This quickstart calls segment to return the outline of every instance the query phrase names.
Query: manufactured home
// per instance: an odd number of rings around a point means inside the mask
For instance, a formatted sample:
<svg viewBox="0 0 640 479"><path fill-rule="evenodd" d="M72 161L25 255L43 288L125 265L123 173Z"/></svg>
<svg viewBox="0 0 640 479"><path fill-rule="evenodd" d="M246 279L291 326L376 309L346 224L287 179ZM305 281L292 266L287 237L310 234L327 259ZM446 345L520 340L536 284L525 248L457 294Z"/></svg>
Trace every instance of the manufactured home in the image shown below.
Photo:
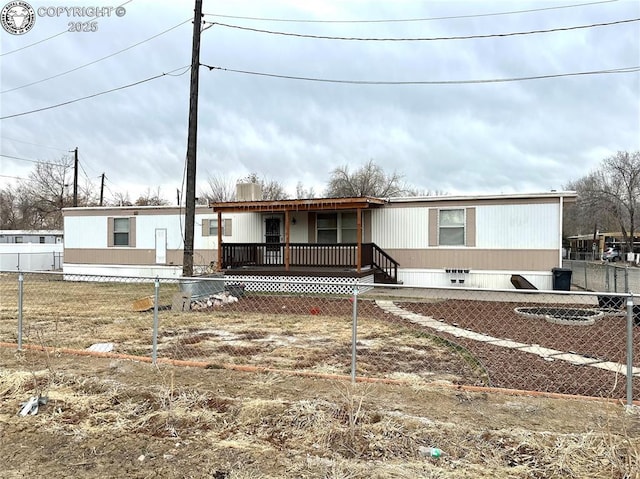
<svg viewBox="0 0 640 479"><path fill-rule="evenodd" d="M195 214L194 259L198 272L217 272L230 281L268 278L307 281L317 278L342 280L349 278L365 282L379 282L421 286L463 286L483 288L513 288L510 279L513 274L520 274L539 289L553 289L553 269L562 267L562 219L564 204L575 201L575 191L528 194L387 198L322 198L270 201L256 200L253 193L243 200L198 206ZM64 272L103 275L179 277L182 273L184 210L178 207L131 207L68 208L64 210Z"/></svg>
<svg viewBox="0 0 640 479"><path fill-rule="evenodd" d="M0 230L0 270L44 271L57 270L62 268L63 230Z"/></svg>

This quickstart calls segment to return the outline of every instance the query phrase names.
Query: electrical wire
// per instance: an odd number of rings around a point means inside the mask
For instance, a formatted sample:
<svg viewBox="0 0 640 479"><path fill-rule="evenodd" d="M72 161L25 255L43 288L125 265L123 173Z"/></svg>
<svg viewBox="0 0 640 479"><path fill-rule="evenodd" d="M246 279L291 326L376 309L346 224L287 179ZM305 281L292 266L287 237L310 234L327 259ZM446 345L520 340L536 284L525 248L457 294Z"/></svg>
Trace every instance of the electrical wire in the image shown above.
<svg viewBox="0 0 640 479"><path fill-rule="evenodd" d="M567 31L623 24L640 21L640 18L633 18L608 22L557 28L534 30L496 34L490 34L459 36L439 37L386 38L378 37L348 37L317 35L286 32L277 31L253 28L216 22L203 22L213 25L253 32L275 35L327 40L354 41L383 41L387 42L430 41L459 40L498 38Z"/></svg>
<svg viewBox="0 0 640 479"><path fill-rule="evenodd" d="M36 160L25 158L13 156L12 155L0 154L0 157L3 157L12 159L20 161L24 161L38 164L42 164L54 166L58 166L58 163L49 162L40 160Z"/></svg>
<svg viewBox="0 0 640 479"><path fill-rule="evenodd" d="M86 179L87 180L92 184L92 180L91 179L88 175L83 166L82 162L79 161L78 164L80 167L80 168Z"/></svg>
<svg viewBox="0 0 640 479"><path fill-rule="evenodd" d="M59 33L46 38L25 46L16 49L11 51L0 54L0 57L18 52L31 47L42 43L62 35L69 32L66 30ZM122 7L127 4L132 2L134 0L128 0L115 8ZM89 21L100 18L96 16L88 20Z"/></svg>
<svg viewBox="0 0 640 479"><path fill-rule="evenodd" d="M25 180L25 178L16 176L13 176L0 174L0 177L7 178L22 180Z"/></svg>
<svg viewBox="0 0 640 479"><path fill-rule="evenodd" d="M63 76L112 57L132 49L140 45L150 41L175 29L193 20L190 18L166 30L146 39L120 50L95 60L77 67L57 74L43 79L26 84L6 90L0 92L2 94L10 92L37 84L56 78Z"/></svg>
<svg viewBox="0 0 640 479"><path fill-rule="evenodd" d="M7 137L6 136L2 136L1 138L7 140L25 144L39 147L49 149L61 151L68 152L68 149L66 149L55 147L42 145L25 141Z"/></svg>
<svg viewBox="0 0 640 479"><path fill-rule="evenodd" d="M346 24L371 23L395 23L418 22L458 19L486 17L538 12L543 11L563 9L587 6L616 2L619 0L605 0L593 2L541 8L490 13L435 17L399 19L354 20L321 20L269 18L261 17L238 16L210 13L212 14L205 13L204 16L244 20L295 23L342 23Z"/></svg>
<svg viewBox="0 0 640 479"><path fill-rule="evenodd" d="M166 73L159 74L149 78L115 88L90 95L50 106L6 116L0 117L0 120L9 119L56 108L92 98L117 91L132 87L166 76L180 76L170 74L179 70L185 69L186 70L180 74L186 73L190 69L190 65L181 67L177 68Z"/></svg>
<svg viewBox="0 0 640 479"><path fill-rule="evenodd" d="M617 68L615 69L565 73L531 76L508 78L502 78L475 80L453 80L431 81L386 81L352 80L326 79L320 78L283 75L251 71L231 69L203 64L199 65L209 68L210 71L215 70L252 75L284 79L330 83L366 85L449 85L470 84L501 83L556 78L576 76L605 74L622 73L631 73L640 71L640 66Z"/></svg>

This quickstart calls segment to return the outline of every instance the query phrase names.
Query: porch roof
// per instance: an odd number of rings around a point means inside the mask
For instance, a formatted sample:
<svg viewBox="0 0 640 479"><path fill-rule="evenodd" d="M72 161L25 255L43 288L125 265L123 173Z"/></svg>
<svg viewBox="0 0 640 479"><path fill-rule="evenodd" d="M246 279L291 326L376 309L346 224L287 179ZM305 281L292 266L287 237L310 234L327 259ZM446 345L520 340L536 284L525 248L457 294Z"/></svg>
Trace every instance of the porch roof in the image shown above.
<svg viewBox="0 0 640 479"><path fill-rule="evenodd" d="M383 199L365 196L365 197L320 198L285 200L238 201L228 202L212 202L208 205L216 212L279 212L336 210L365 209L384 205L386 201Z"/></svg>

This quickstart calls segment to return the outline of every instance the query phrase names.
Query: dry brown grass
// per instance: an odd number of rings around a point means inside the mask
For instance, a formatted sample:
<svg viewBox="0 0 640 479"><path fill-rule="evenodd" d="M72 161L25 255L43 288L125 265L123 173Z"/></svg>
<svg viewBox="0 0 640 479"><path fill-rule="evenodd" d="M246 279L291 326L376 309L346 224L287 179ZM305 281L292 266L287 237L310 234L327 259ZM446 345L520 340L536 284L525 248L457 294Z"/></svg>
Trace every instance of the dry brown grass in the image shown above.
<svg viewBox="0 0 640 479"><path fill-rule="evenodd" d="M346 299L333 301L318 297L321 315L309 314L308 308L300 309L285 296L257 296L253 303L243 299L240 304L194 312L176 312L166 309L178 289L177 284L162 284L159 305L163 307L159 315L158 357L203 362L213 365L234 364L307 371L326 374L350 375L352 323L351 306ZM24 343L57 348L84 349L96 343L114 343L116 353L150 356L152 350L153 312L133 312L132 304L139 298L153 294L153 283L111 283L56 281L48 277L25 280L23 306L23 339ZM375 320L364 314L359 318L358 375L392 378L402 374L412 375L417 380L447 380L481 384L486 382L482 368L470 358L444 341L395 323ZM2 281L3 300L0 304L0 341L16 342L16 305L11 300L17 293L17 283ZM253 304L253 309L243 310L244 303Z"/></svg>
<svg viewBox="0 0 640 479"><path fill-rule="evenodd" d="M195 371L102 359L95 375L87 376L73 370L66 357L54 357L46 368L42 353L24 352L0 376L0 397L5 406L0 412L0 423L9 436L16 427L23 439L39 441L51 437L65 437L73 441L63 454L73 454L82 448L85 461L98 463L105 458L103 438L114 437L138 451L140 441L150 444L138 455L147 457L179 457L180 466L202 472L205 463L225 471L225 477L299 477L336 478L340 477L539 478L637 478L640 465L638 432L640 428L638 413L604 403L579 414L595 414L595 420L573 425L565 424L560 431L545 423L545 416L555 414L561 402L536 398L494 398L478 393L446 393L425 389L416 392L403 386L303 380L272 373L229 376L222 370L210 370L200 383L187 386L187 376L198 379ZM35 416L19 419L15 415L16 402L34 393L33 378L47 378L48 404ZM438 461L421 456L420 449L434 445L446 451ZM46 462L44 470L60 473L62 466ZM583 408L591 405L575 402L565 407ZM115 474L120 470L112 458L108 459ZM197 474L165 477L215 477ZM24 429L23 424L33 425L33 435ZM538 427L526 428L527 418ZM14 405L11 415L5 405ZM87 456L93 446L96 454Z"/></svg>
<svg viewBox="0 0 640 479"><path fill-rule="evenodd" d="M0 350L0 448L5 477L23 477L31 473L52 477L209 477L217 479L274 478L547 478L640 479L640 414L613 404L493 395L435 388L426 381L455 382L459 376L426 370L425 364L455 361L461 374L482 379L482 371L462 349L404 327L362 317L359 373L411 380L409 385L352 383L303 378L274 373L248 374L219 369L196 369L149 365L113 359L81 358L31 351ZM221 310L198 313L161 312L160 355L202 360L214 365L224 363L249 364L343 374L349 374L351 326L350 317L324 310L322 316L307 317L299 311L283 313L280 307L260 313ZM118 352L150 354L152 314L131 311L133 300L148 295L152 285L77 283L33 281L25 289L25 339L37 345L85 348L96 342L116 342ZM1 282L0 341L15 340L16 305L11 299L18 288ZM17 417L18 404L33 395L47 395L49 401L36 416ZM446 454L437 460L424 457L421 451L430 446L440 447ZM162 304L171 301L172 291L163 291Z"/></svg>

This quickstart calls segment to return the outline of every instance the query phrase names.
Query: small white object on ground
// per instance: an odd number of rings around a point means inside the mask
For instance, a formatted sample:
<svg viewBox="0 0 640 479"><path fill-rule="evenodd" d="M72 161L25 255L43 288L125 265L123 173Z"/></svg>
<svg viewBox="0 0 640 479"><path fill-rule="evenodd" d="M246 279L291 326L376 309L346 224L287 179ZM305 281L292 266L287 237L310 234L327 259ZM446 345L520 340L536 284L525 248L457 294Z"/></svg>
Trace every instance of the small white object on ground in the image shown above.
<svg viewBox="0 0 640 479"><path fill-rule="evenodd" d="M114 343L98 343L91 345L87 350L94 352L109 352L113 351L114 347Z"/></svg>

